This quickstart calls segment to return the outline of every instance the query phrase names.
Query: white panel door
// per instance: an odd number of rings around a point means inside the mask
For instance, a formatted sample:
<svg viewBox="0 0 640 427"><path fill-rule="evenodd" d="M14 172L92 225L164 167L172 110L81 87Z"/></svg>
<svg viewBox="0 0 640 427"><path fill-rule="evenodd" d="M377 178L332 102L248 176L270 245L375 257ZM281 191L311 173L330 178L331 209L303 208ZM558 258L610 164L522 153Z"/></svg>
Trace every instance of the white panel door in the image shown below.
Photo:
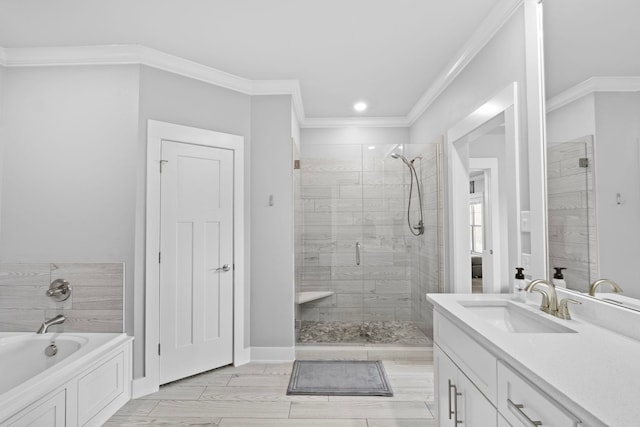
<svg viewBox="0 0 640 427"><path fill-rule="evenodd" d="M169 141L162 141L161 193L160 280L160 384L162 384L232 363L233 357L233 151Z"/></svg>

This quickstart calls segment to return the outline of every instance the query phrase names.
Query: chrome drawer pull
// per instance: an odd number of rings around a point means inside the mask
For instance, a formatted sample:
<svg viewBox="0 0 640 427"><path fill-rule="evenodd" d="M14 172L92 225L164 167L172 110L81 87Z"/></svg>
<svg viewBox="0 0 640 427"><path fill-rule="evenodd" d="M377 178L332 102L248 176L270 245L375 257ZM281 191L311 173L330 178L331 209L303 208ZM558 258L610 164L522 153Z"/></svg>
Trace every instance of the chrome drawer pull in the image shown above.
<svg viewBox="0 0 640 427"><path fill-rule="evenodd" d="M544 424L540 421L534 421L529 418L521 409L525 406L522 404L517 404L507 398L508 407L511 412L522 422L530 426L541 426Z"/></svg>
<svg viewBox="0 0 640 427"><path fill-rule="evenodd" d="M448 399L449 415L449 419L452 419L452 415L455 413L452 410L451 393L451 389L456 386L453 386L450 379L449 381L448 379Z"/></svg>
<svg viewBox="0 0 640 427"><path fill-rule="evenodd" d="M450 420L453 414L455 425L464 423L462 420L458 420L458 397L463 395L457 391L457 386L451 383L451 380L448 380L449 388L449 394L448 392L449 400L449 418ZM453 409L452 411L451 404L451 389L455 390L454 391L454 396Z"/></svg>

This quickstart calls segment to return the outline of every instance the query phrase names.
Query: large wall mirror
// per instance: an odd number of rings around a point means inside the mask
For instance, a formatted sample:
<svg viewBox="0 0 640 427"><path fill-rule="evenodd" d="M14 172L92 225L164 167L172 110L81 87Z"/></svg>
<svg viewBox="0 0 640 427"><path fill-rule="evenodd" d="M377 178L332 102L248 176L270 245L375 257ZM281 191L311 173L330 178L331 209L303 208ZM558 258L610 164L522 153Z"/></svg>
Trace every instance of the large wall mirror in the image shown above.
<svg viewBox="0 0 640 427"><path fill-rule="evenodd" d="M545 68L547 111L547 170L549 273L552 278L553 267L566 268L562 271L568 289L591 294L598 298L640 310L640 285L638 265L640 261L640 53L640 3L636 0L569 0L551 1L544 2ZM615 285L605 282L593 289L592 283L606 278L618 285L624 292L614 292Z"/></svg>

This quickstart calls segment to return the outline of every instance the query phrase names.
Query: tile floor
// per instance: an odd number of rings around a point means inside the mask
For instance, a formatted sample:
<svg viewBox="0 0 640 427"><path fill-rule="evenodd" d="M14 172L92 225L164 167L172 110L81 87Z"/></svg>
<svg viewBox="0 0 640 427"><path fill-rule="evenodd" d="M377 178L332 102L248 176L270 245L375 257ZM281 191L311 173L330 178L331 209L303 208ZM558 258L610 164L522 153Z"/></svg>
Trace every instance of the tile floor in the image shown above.
<svg viewBox="0 0 640 427"><path fill-rule="evenodd" d="M394 397L308 396L287 396L286 391L293 363L252 363L238 367L224 367L163 386L159 392L130 402L107 422L105 426L188 426L251 427L435 427L433 402L434 398L432 348L400 348L355 346L338 348L320 347L298 347L296 358L301 359L345 359L349 358L382 359L394 392Z"/></svg>

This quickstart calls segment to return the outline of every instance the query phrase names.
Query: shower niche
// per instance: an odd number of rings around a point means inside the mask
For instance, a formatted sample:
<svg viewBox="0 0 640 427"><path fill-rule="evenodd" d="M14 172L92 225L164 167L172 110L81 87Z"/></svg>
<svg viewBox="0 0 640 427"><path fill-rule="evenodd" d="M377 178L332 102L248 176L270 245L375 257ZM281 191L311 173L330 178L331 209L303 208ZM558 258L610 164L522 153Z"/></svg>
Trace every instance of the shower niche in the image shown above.
<svg viewBox="0 0 640 427"><path fill-rule="evenodd" d="M424 345L430 344L432 314L425 298L425 293L442 291L442 235L441 144L417 145L383 144L375 145L340 145L322 144L301 146L299 168L295 173L296 217L296 335L298 343L346 343Z"/></svg>

